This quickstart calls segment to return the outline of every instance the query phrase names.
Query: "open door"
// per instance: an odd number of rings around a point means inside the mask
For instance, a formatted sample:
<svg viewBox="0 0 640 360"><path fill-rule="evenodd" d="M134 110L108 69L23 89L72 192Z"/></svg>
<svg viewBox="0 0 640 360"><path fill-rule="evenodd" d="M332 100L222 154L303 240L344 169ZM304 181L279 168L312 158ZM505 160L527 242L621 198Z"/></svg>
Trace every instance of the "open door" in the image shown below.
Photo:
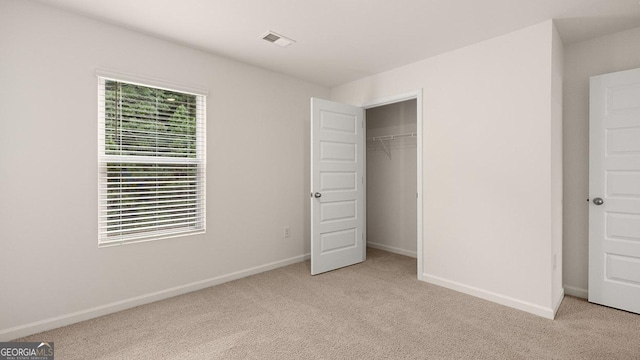
<svg viewBox="0 0 640 360"><path fill-rule="evenodd" d="M315 98L311 98L311 105L311 270L312 275L359 263L365 260L365 228L364 149L364 109L357 107Z"/></svg>
<svg viewBox="0 0 640 360"><path fill-rule="evenodd" d="M640 314L640 69L591 77L590 120L590 142L589 191L590 195L589 216L589 301L600 304Z"/></svg>

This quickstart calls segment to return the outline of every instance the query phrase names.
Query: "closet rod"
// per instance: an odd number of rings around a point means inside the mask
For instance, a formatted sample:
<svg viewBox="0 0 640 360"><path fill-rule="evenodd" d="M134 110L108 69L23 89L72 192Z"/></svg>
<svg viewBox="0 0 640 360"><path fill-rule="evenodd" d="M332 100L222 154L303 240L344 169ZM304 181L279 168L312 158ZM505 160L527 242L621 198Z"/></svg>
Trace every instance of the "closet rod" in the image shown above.
<svg viewBox="0 0 640 360"><path fill-rule="evenodd" d="M367 141L387 141L405 138L417 137L417 133L402 133L404 134L400 134L386 135L377 137L367 138Z"/></svg>
<svg viewBox="0 0 640 360"><path fill-rule="evenodd" d="M398 139L409 138L417 137L417 133L405 133L401 134L397 134L381 136L377 137L367 138L367 141L376 142L380 142L384 151L391 160L391 153L389 148L386 144L385 141L389 141Z"/></svg>

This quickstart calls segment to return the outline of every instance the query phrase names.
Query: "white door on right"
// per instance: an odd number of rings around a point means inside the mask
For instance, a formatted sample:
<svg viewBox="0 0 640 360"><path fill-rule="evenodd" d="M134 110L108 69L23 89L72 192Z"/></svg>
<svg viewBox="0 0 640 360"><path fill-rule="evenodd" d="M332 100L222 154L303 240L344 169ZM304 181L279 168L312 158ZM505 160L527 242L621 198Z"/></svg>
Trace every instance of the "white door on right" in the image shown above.
<svg viewBox="0 0 640 360"><path fill-rule="evenodd" d="M589 301L600 304L640 314L640 69L632 70L591 77L590 107L589 196Z"/></svg>

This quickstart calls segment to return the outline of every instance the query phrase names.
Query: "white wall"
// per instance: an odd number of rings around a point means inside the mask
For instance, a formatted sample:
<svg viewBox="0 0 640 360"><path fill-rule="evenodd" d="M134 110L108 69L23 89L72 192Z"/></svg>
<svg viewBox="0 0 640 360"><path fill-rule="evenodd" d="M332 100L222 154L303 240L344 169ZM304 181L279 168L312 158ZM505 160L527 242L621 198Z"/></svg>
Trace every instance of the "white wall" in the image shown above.
<svg viewBox="0 0 640 360"><path fill-rule="evenodd" d="M360 104L422 88L424 92L423 152L424 200L424 237L423 272L425 280L547 317L554 317L552 274L552 218L557 217L550 209L559 201L551 186L561 180L552 169L551 157L557 146L552 137L552 55L553 23L549 21L525 29L334 88L331 92L332 99L353 104Z"/></svg>
<svg viewBox="0 0 640 360"><path fill-rule="evenodd" d="M564 153L564 251L564 284L566 293L586 298L588 286L588 204L586 200L589 196L588 189L589 89L589 77L619 71L640 68L640 27L607 36L567 45L565 51L564 114Z"/></svg>
<svg viewBox="0 0 640 360"><path fill-rule="evenodd" d="M309 181L308 177L309 97L328 97L329 90L320 86L197 51L176 44L26 1L0 1L0 340L5 340L183 292L303 259L308 252ZM97 248L97 89L96 68L105 68L209 90L207 117L208 154L207 193L207 234L101 249ZM283 226L291 226L291 238L283 239Z"/></svg>
<svg viewBox="0 0 640 360"><path fill-rule="evenodd" d="M378 142L367 142L367 246L373 247L413 257L417 257L417 203L416 199L417 179L417 158L416 137L385 141L390 156L384 151L384 147ZM366 111L367 138L396 134L415 133L417 125L416 120L416 99L368 109Z"/></svg>

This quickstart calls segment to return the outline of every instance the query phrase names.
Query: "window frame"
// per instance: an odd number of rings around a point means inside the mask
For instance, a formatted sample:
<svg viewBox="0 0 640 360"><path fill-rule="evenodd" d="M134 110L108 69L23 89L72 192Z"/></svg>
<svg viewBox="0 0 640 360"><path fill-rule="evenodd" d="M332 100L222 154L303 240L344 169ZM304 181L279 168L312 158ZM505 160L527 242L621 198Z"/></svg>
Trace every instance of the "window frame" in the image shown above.
<svg viewBox="0 0 640 360"><path fill-rule="evenodd" d="M201 89L154 79L137 76L109 70L97 69L96 73L98 85L98 102L97 106L98 114L98 247L103 247L160 240L179 237L202 234L206 233L206 103L208 92ZM133 155L111 155L106 153L106 116L105 85L107 81L112 81L195 96L196 102L195 126L196 132L196 141L195 158L183 157L158 156L156 151L155 156ZM107 167L117 164L154 164L162 166L172 164L195 165L196 171L196 183L193 187L196 191L195 208L197 216L193 227L187 224L182 228L175 228L164 231L159 227L134 234L109 236L106 229L109 217L107 200L108 190L107 186L108 180Z"/></svg>

